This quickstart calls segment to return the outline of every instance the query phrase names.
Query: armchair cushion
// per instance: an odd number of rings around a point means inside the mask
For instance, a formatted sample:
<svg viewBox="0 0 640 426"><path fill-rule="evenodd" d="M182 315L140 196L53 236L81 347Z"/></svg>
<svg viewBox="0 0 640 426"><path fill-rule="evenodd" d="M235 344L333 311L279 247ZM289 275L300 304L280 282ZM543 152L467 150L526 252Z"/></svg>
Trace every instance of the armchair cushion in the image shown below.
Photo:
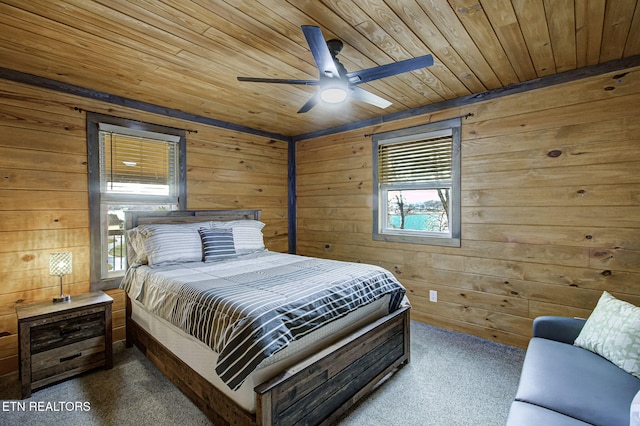
<svg viewBox="0 0 640 426"><path fill-rule="evenodd" d="M532 338L524 360L520 383L515 400L543 407L591 424L604 426L615 425L628 425L630 405L634 396L640 389L640 381L597 354L575 346L541 338Z"/></svg>

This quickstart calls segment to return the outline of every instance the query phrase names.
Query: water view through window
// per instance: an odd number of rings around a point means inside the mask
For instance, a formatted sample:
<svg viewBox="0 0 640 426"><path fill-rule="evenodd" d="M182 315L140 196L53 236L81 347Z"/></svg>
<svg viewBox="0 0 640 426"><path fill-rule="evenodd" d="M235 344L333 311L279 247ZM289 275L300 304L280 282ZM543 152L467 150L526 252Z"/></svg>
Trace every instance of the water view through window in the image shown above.
<svg viewBox="0 0 640 426"><path fill-rule="evenodd" d="M441 189L417 190L389 190L387 196L387 228L399 230L437 232L449 232L449 226L448 214L449 204L449 191L446 187Z"/></svg>

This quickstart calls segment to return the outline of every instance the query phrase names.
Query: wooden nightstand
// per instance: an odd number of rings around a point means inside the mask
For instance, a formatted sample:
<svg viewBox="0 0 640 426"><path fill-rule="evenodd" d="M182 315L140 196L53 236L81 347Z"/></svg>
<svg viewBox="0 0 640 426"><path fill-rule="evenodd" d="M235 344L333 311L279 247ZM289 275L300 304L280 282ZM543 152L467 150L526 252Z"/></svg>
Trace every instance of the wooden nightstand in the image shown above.
<svg viewBox="0 0 640 426"><path fill-rule="evenodd" d="M19 358L22 398L30 397L32 391L47 385L73 376L85 371L99 367L110 369L113 363L112 352L112 335L111 312L113 299L101 291L71 297L71 301L62 303L44 302L17 306L19 341Z"/></svg>

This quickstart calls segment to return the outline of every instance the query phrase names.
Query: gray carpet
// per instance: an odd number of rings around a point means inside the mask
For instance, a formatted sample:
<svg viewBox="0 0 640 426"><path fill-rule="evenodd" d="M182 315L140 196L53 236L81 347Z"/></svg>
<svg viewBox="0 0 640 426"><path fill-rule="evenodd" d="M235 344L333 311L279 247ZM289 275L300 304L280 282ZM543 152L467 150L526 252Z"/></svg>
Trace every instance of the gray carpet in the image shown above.
<svg viewBox="0 0 640 426"><path fill-rule="evenodd" d="M346 415L340 426L385 425L421 426L430 425L446 426L463 425L504 425L511 401L515 394L525 351L464 334L444 330L421 323L411 322L411 362L392 376ZM114 366L112 370L96 370L85 375L35 392L31 398L20 402L17 373L0 378L0 425L34 425L57 424L85 426L92 425L209 425L207 418L179 391L136 349L126 349L121 343L114 347ZM25 404L23 411L18 402Z"/></svg>

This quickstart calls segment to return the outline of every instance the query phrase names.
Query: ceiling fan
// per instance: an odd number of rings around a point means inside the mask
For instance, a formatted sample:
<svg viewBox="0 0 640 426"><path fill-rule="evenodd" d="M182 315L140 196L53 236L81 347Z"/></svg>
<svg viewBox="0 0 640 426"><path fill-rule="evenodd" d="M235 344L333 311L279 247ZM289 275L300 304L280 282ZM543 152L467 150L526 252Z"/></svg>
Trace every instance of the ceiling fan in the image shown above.
<svg viewBox="0 0 640 426"><path fill-rule="evenodd" d="M297 113L306 113L321 100L328 103L339 103L351 98L359 100L381 108L387 108L392 103L385 99L361 88L357 85L434 65L433 64L433 57L428 55L354 72L348 72L336 57L344 47L342 41L335 39L325 41L320 28L316 26L302 25L302 29L316 64L319 70L319 80L301 80L243 77L237 77L238 81L320 86L314 95L299 109Z"/></svg>

